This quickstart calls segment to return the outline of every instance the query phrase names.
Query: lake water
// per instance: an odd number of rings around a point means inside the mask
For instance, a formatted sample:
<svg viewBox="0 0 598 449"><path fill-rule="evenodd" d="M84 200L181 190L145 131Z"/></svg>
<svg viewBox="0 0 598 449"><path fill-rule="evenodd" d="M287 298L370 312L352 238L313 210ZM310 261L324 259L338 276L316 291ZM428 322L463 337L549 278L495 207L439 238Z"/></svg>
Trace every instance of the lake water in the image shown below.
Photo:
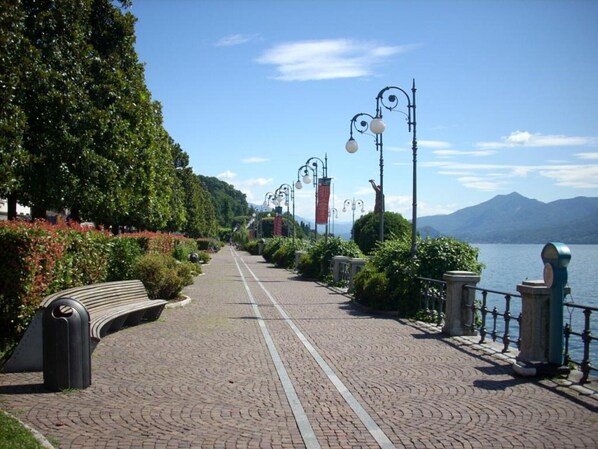
<svg viewBox="0 0 598 449"><path fill-rule="evenodd" d="M478 287L491 290L496 290L518 294L516 286L525 280L541 280L543 276L543 263L541 258L542 244L474 244L479 250L479 259L485 266ZM598 245L567 245L571 252L571 260L568 266L568 284L572 293L565 299L580 304L598 307ZM583 320L582 311L578 309L564 310L564 318L566 322L570 319L574 330L581 333ZM581 339L572 335L570 344L572 355L576 358L581 358ZM493 302L491 306L503 311L505 306L504 301L499 297L492 297L488 296L488 300ZM592 312L592 335L598 335L598 312ZM515 297L512 301L512 312L514 316L518 315L521 309L519 299ZM593 342L592 349L592 359L595 366L598 362L598 342Z"/></svg>

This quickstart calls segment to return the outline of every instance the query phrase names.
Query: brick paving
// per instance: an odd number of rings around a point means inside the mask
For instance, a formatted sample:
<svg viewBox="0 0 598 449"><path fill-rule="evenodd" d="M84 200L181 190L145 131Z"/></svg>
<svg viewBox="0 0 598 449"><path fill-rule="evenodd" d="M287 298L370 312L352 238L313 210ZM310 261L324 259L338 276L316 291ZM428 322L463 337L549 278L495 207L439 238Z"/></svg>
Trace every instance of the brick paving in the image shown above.
<svg viewBox="0 0 598 449"><path fill-rule="evenodd" d="M459 341L389 317L372 315L355 307L339 292L316 283L301 280L289 271L274 268L258 257L224 248L184 292L194 300L184 308L166 309L159 321L125 329L104 338L92 355L92 385L85 390L51 393L44 390L42 373L0 373L0 407L42 433L56 447L77 449L262 448L304 448L305 442L267 346L251 300L255 301L320 448L379 448L369 424L361 419L345 398L349 393L396 448L598 448L598 399L549 382L515 377L507 361L496 359ZM320 355L344 387L336 388L312 353ZM292 322L309 343L304 344L288 321Z"/></svg>

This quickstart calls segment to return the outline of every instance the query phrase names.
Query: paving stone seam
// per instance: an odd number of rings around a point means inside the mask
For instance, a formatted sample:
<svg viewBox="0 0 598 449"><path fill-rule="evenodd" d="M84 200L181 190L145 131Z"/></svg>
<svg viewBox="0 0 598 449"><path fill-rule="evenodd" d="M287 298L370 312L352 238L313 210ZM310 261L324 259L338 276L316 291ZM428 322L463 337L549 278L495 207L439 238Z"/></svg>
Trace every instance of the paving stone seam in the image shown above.
<svg viewBox="0 0 598 449"><path fill-rule="evenodd" d="M263 336L283 387L285 394L293 412L294 416L307 449L319 449L320 446L295 389L278 352L257 304L241 268L238 263L239 258L235 251L231 248L234 258L235 264L241 277L244 287Z"/></svg>
<svg viewBox="0 0 598 449"><path fill-rule="evenodd" d="M233 255L237 256L262 290L263 290L270 301L278 311L285 321L291 328L297 337L316 361L327 377L361 421L372 436L383 449L395 447L388 437L345 385L335 372L319 353L295 324L282 307L254 273L243 259L236 253Z"/></svg>

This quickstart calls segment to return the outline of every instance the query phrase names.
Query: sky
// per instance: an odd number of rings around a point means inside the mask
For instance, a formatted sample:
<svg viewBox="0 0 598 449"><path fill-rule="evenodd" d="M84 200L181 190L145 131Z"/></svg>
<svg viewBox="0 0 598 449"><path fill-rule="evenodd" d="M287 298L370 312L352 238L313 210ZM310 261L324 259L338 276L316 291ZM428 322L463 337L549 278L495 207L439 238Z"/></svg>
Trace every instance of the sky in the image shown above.
<svg viewBox="0 0 598 449"><path fill-rule="evenodd" d="M380 157L371 134L353 133L360 149L352 155L345 150L352 116L359 113L375 114L377 93L387 86L398 87L412 97L411 85L416 84L417 178L417 216L445 214L514 192L545 202L581 196L598 196L598 1L586 0L514 1L288 0L134 0L130 12L136 16L136 47L153 99L162 103L165 129L190 157L190 164L197 174L217 177L246 194L249 203L261 205L267 193L297 181L299 168L310 158L327 159L328 176L333 178L330 206L338 210L337 222L351 222L351 206L343 213L344 201L362 200L366 211L373 211L375 194L368 180L380 180ZM400 102L395 112L384 111L383 168L386 209L412 219L413 167L412 134L406 122L407 96L395 89ZM314 185L306 185L295 193L296 215L310 219L314 216Z"/></svg>

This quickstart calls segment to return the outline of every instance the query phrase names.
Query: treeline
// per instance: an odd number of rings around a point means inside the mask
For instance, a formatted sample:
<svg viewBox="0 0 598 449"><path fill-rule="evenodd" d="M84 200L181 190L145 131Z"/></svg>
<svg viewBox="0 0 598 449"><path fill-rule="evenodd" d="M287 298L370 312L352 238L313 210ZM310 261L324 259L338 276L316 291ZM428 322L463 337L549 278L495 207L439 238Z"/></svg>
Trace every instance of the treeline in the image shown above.
<svg viewBox="0 0 598 449"><path fill-rule="evenodd" d="M77 221L90 221L117 229L122 226L145 230L182 231L194 237L217 235L219 219L232 205L220 205L189 166L189 157L164 128L160 102L153 100L145 82L144 69L135 51L134 17L128 10L131 0L0 0L0 197L8 200L8 218L16 217L16 202L31 207L33 219L45 217L46 210L68 210L71 218ZM248 211L245 197L237 199Z"/></svg>

